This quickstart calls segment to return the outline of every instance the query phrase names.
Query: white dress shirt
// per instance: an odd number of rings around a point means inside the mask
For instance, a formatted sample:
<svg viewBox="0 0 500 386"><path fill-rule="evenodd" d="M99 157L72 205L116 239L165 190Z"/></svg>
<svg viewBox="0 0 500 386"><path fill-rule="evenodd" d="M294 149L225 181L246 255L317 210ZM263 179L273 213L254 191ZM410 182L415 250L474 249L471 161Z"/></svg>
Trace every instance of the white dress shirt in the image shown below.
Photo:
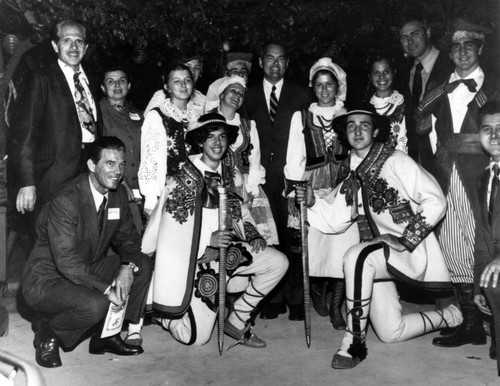
<svg viewBox="0 0 500 386"><path fill-rule="evenodd" d="M270 97L272 90L273 84L272 84L264 78L263 81L263 87L266 100L266 103L269 111L270 108ZM284 79L282 79L274 85L276 87L275 94L278 101L279 104L279 102L281 91L284 83Z"/></svg>

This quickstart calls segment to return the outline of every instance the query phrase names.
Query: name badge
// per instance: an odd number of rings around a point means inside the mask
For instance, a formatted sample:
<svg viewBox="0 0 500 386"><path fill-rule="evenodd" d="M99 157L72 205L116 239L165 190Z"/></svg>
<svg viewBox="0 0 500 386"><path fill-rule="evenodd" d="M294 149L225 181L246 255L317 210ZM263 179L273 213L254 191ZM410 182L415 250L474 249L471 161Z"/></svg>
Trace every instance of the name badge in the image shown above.
<svg viewBox="0 0 500 386"><path fill-rule="evenodd" d="M120 218L120 208L108 208L108 220L119 220Z"/></svg>
<svg viewBox="0 0 500 386"><path fill-rule="evenodd" d="M141 119L139 115L140 114L130 112L129 115L131 119L137 121Z"/></svg>

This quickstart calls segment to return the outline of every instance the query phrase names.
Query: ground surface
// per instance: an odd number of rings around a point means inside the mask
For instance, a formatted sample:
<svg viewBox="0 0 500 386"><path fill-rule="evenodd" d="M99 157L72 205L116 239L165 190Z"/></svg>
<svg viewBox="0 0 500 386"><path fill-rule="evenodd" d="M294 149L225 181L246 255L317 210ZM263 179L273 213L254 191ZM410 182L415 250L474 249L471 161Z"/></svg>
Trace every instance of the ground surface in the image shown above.
<svg viewBox="0 0 500 386"><path fill-rule="evenodd" d="M468 345L453 349L445 349L432 346L431 341L438 333L433 333L407 342L396 344L382 344L370 329L368 337L368 358L353 370L335 370L330 367L332 357L342 337L342 332L333 330L327 318L321 318L313 310L312 327L312 344L310 349L306 347L303 322L290 322L285 315L271 321L257 320L256 333L268 342L268 347L260 350L237 346L219 356L216 333L205 347L190 347L179 344L158 326L146 326L143 331L145 353L139 356L126 358L108 354L100 356L88 354L88 341L83 342L74 351L62 354L63 367L54 369L41 369L48 386L155 385L427 385L452 385L457 386L500 385L500 378L496 373L496 363L488 358L489 338L488 345L480 346ZM7 304L11 311L9 336L0 338L0 348L34 363L33 335L29 323ZM425 309L431 307L405 304L405 310ZM234 342L231 338L225 337L225 348Z"/></svg>

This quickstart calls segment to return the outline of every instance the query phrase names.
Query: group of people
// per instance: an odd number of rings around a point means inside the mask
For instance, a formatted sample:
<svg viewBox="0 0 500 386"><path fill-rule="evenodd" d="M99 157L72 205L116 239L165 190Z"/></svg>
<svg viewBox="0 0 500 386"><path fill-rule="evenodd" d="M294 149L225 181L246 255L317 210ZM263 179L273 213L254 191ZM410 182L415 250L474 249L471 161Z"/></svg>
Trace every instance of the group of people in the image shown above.
<svg viewBox="0 0 500 386"><path fill-rule="evenodd" d="M321 316L329 315L334 328L345 331L339 350L333 355L332 368L352 369L367 357L366 336L368 319L382 342L399 342L440 328L443 332L432 343L443 348L486 343L482 314L493 314L491 357L500 349L500 306L496 286L500 269L496 247L500 151L500 88L479 63L487 29L461 20L455 22L448 53L437 50L430 41L431 31L423 19L404 20L399 29L400 45L410 59L407 67L396 69L392 58L384 54L371 59L368 70L369 91L363 99L347 103L349 81L345 71L329 57L319 58L309 70L309 90L284 79L290 58L286 47L277 41L264 44L258 59L264 80L246 89L253 57L246 53L228 53L224 76L211 84L205 97L195 86L204 66L200 55L187 56L164 68L163 87L153 95L144 113L132 106L126 97L132 86L126 67L108 67L101 78L102 99L98 102L81 64L87 48L85 27L71 20L62 21L54 29L52 44L59 61L33 74L12 118L12 153L14 181L18 184L16 207L20 213L35 212L37 237L22 278L22 295L34 312L36 362L45 367L61 367L60 348L70 349L90 334L90 354L136 355L143 352L141 330L147 322L159 325L183 344L207 344L219 314L219 275L226 276L224 333L246 347L263 348L267 343L253 332L254 318L273 319L289 311L289 320L304 320L302 256L292 247L292 229L300 226L299 203L307 206L312 305ZM403 315L395 281L439 291L436 310ZM109 307L126 308L127 337L103 335L104 318ZM219 257L224 254L226 272L219 272ZM347 319L341 314L345 303Z"/></svg>

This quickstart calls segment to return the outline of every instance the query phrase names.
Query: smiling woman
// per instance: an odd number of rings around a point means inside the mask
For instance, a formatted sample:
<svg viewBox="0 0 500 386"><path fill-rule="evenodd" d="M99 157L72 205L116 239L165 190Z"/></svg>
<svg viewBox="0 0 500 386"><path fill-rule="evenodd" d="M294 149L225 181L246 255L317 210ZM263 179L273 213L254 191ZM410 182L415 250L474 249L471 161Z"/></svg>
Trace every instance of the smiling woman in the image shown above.
<svg viewBox="0 0 500 386"><path fill-rule="evenodd" d="M138 174L139 185L141 193L145 198L144 211L147 217L151 213L164 186L167 175L171 175L178 171L187 158L188 150L184 138L187 124L197 120L196 113L187 106L193 91L193 80L191 72L188 67L181 63L175 62L166 68L163 76L165 90L168 96L159 107L153 108L146 116L142 127L141 148L141 162Z"/></svg>

